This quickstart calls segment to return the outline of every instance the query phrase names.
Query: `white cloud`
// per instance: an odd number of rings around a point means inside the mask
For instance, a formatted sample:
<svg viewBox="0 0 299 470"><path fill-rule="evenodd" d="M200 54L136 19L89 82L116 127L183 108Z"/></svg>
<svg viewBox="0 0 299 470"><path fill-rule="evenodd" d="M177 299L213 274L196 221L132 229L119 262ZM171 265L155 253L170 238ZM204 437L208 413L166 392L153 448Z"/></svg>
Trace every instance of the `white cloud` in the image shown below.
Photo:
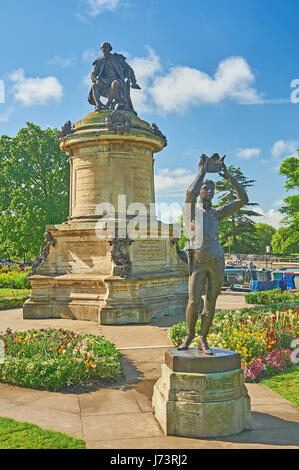
<svg viewBox="0 0 299 470"><path fill-rule="evenodd" d="M92 49L87 49L83 51L82 56L82 60L88 62L92 62L97 58L99 54L94 49L90 48Z"/></svg>
<svg viewBox="0 0 299 470"><path fill-rule="evenodd" d="M138 83L141 87L141 90L137 90L131 89L131 93L134 106L137 112L142 113L150 112L152 110L152 106L150 103L151 96L150 95L150 89L151 83L154 78L162 69L159 58L151 48L147 47L148 53L148 57L136 57L131 60L130 64L134 71Z"/></svg>
<svg viewBox="0 0 299 470"><path fill-rule="evenodd" d="M155 189L157 193L161 195L166 194L169 196L180 196L184 194L196 176L186 169L180 168L173 170L167 169L169 168L165 168L158 171L155 175Z"/></svg>
<svg viewBox="0 0 299 470"><path fill-rule="evenodd" d="M283 199L279 199L279 200L274 201L273 205L275 206L273 207L282 207L284 205L284 201Z"/></svg>
<svg viewBox="0 0 299 470"><path fill-rule="evenodd" d="M0 115L0 122L8 122L10 119L13 112L14 108L15 107L11 106L9 108L2 113Z"/></svg>
<svg viewBox="0 0 299 470"><path fill-rule="evenodd" d="M259 217L253 217L256 223L257 222L266 223L271 225L275 227L275 228L279 228L281 220L282 220L283 216L280 212L273 208L266 212L263 209L259 208L255 208L254 210L262 215ZM276 206L277 208L277 204L275 204ZM276 203L278 202L277 200Z"/></svg>
<svg viewBox="0 0 299 470"><path fill-rule="evenodd" d="M23 68L13 71L9 78L16 84L12 87L12 91L16 100L22 102L25 106L42 105L46 105L52 101L60 102L63 95L63 87L57 78L53 76L42 78L26 78Z"/></svg>
<svg viewBox="0 0 299 470"><path fill-rule="evenodd" d="M289 156L296 156L297 154L297 149L299 145L299 141L287 140L277 140L272 147L271 152L272 156L276 158L282 157L285 158Z"/></svg>
<svg viewBox="0 0 299 470"><path fill-rule="evenodd" d="M262 94L258 93L252 85L256 77L244 57L229 57L220 62L213 77L198 69L186 66L175 66L163 71L161 58L148 46L148 57L135 57L128 60L135 73L137 81L141 85L141 90L131 90L133 103L136 111L141 113L152 112L163 114L170 112L182 112L192 105L211 104L216 104L226 99L232 99L241 104L260 104L285 102L282 100L263 99ZM95 11L104 8L115 9L121 2L117 0L88 0L90 6L94 5ZM97 55L95 49L86 49L82 54L82 61L92 61Z"/></svg>
<svg viewBox="0 0 299 470"><path fill-rule="evenodd" d="M214 78L203 72L197 69L185 66L178 66L172 67L166 75L156 77L151 88L150 93L158 108L165 112L178 111L186 109L189 105L198 105L204 103L213 104L218 103L227 98L232 98L242 104L258 104L262 102L262 98L251 85L255 77L250 67L244 58L240 57L230 57L220 62L216 71Z"/></svg>
<svg viewBox="0 0 299 470"><path fill-rule="evenodd" d="M89 8L88 13L92 16L96 16L106 10L112 11L116 9L119 5L121 2L121 0L86 0L87 4Z"/></svg>
<svg viewBox="0 0 299 470"><path fill-rule="evenodd" d="M66 68L75 64L76 61L74 57L67 58L67 57L54 56L52 59L47 60L47 63L51 65L54 64L54 65L58 65L64 68Z"/></svg>
<svg viewBox="0 0 299 470"><path fill-rule="evenodd" d="M239 148L238 150L237 148L237 152L236 156L239 158L244 159L249 159L254 156L258 156L261 154L261 150L258 148L247 148L243 149Z"/></svg>
<svg viewBox="0 0 299 470"><path fill-rule="evenodd" d="M156 203L155 206L156 215L158 219L165 223L173 223L177 222L179 218L182 214L183 212L182 207L180 204L176 203L169 204L165 202L161 203Z"/></svg>
<svg viewBox="0 0 299 470"><path fill-rule="evenodd" d="M289 98L281 98L275 99L276 98L272 99L263 99L262 103L265 104L282 104L289 103L291 102Z"/></svg>
<svg viewBox="0 0 299 470"><path fill-rule="evenodd" d="M82 78L82 84L85 86L90 88L92 84L91 77L91 73L89 73L85 75Z"/></svg>
<svg viewBox="0 0 299 470"><path fill-rule="evenodd" d="M216 104L226 99L232 99L241 104L264 104L272 102L281 102L281 100L267 100L253 88L255 76L246 60L242 57L229 57L220 62L213 77L200 70L186 66L175 66L163 71L161 58L148 46L148 57L135 57L128 60L135 73L137 81L141 85L141 90L131 90L133 104L137 112L141 113L154 112L158 114L163 114L171 112L182 112L192 105L211 104ZM97 7L115 9L120 2L116 2L89 0L89 4ZM94 59L97 55L94 49L86 49L82 55L82 59L86 61Z"/></svg>

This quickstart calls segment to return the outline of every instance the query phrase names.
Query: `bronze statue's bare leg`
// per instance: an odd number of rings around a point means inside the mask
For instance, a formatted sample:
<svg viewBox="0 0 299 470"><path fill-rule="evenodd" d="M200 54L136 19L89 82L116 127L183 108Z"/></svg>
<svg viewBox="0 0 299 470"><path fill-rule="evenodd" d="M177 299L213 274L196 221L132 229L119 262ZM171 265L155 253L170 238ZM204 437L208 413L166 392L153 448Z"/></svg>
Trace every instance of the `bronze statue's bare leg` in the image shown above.
<svg viewBox="0 0 299 470"><path fill-rule="evenodd" d="M209 332L214 316L215 312L215 308L217 299L220 292L223 281L224 269L224 262L222 259L211 261L208 277L207 293L206 294L205 305L201 320L201 328L198 347L199 349L207 354L213 354L209 347L207 343L207 336Z"/></svg>
<svg viewBox="0 0 299 470"><path fill-rule="evenodd" d="M196 323L198 319L199 312L203 307L203 301L201 295L206 279L207 274L206 270L202 268L193 272L189 278L188 288L189 294L189 298L187 307L186 312L186 316L187 328L188 332L186 337L182 344L178 348L178 350L187 350L189 347L195 336L195 329Z"/></svg>
<svg viewBox="0 0 299 470"><path fill-rule="evenodd" d="M95 84L93 84L92 87L92 93L94 100L94 101L96 104L96 109L99 110L104 106L100 99L100 94L98 90L98 86Z"/></svg>

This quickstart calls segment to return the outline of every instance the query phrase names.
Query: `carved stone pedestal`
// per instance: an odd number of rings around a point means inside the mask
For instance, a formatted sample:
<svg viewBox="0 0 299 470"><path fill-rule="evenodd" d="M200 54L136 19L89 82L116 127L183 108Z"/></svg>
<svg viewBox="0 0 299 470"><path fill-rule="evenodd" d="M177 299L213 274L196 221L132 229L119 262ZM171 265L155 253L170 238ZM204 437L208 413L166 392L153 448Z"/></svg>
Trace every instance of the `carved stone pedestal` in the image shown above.
<svg viewBox="0 0 299 470"><path fill-rule="evenodd" d="M153 405L155 416L166 435L197 438L222 437L236 434L251 428L251 421L250 400L243 379L239 354L227 350L212 348L214 356L201 356L196 348L191 348L187 351L180 351L172 349L166 351L165 364L162 365L162 376L154 386Z"/></svg>
<svg viewBox="0 0 299 470"><path fill-rule="evenodd" d="M166 143L164 136L155 127L140 119L132 112L103 111L91 113L76 123L70 133L60 140L60 148L70 154L70 209L68 221L62 224L46 226L52 241L47 247L47 257L30 278L32 293L23 310L23 318L67 318L96 321L105 324L147 323L153 317L175 313L184 313L187 302L187 290L188 274L187 265L180 258L174 240L173 226L159 222L156 218L154 207L155 198L154 185L154 153L162 150ZM131 236L130 228L134 227L134 217L142 204L143 212L138 223L138 237Z"/></svg>

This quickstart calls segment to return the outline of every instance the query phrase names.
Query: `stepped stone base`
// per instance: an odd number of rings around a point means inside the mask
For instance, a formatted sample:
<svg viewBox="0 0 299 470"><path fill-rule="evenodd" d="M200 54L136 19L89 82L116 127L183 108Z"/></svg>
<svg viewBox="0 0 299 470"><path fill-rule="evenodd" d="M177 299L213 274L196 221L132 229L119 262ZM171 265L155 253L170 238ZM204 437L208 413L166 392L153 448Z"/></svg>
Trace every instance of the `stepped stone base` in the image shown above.
<svg viewBox="0 0 299 470"><path fill-rule="evenodd" d="M77 320L97 321L101 324L116 325L140 323L140 324L149 323L151 318L160 317L163 310L163 315L179 314L184 312L187 304L187 287L186 276L178 274L171 277L165 273L165 277L151 277L147 279L122 279L117 277L84 279L73 276L60 276L54 277L36 276L30 280L33 290L30 297L23 306L23 319L65 318Z"/></svg>
<svg viewBox="0 0 299 470"><path fill-rule="evenodd" d="M214 356L201 356L197 349L192 348L183 352L173 349L166 351L166 362L174 364L175 371L169 368L166 364L162 364L162 376L154 386L153 405L155 416L165 434L169 435L194 438L222 437L240 433L244 430L251 429L251 422L250 399L245 386L242 373L239 355L230 351L216 348L212 348ZM189 369L193 361L194 371ZM229 371L229 362L231 362L232 367ZM207 373L209 369L214 371Z"/></svg>
<svg viewBox="0 0 299 470"><path fill-rule="evenodd" d="M125 277L121 277L122 267L115 264L112 250L111 239L99 239L96 235L97 223L92 223L72 223L46 227L53 237L54 243L50 248L47 261L38 268L37 273L30 278L32 293L28 301L23 305L23 317L27 319L52 318L65 318L82 320L97 321L101 324L113 324L148 323L150 319L164 315L184 313L188 299L187 289L188 277L186 264L178 258L175 247L170 239L136 239L129 245L123 244L122 249L129 257L131 261L130 269Z"/></svg>

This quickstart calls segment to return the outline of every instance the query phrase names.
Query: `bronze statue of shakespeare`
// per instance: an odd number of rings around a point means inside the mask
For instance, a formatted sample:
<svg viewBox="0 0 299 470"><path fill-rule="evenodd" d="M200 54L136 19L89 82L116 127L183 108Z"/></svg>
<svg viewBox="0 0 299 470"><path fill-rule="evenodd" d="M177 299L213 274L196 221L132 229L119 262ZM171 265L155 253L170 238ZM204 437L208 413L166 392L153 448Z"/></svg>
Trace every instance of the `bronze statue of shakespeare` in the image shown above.
<svg viewBox="0 0 299 470"><path fill-rule="evenodd" d="M214 315L216 302L223 281L225 264L224 259L224 253L218 237L218 221L233 214L248 203L248 197L242 186L238 182L228 171L224 163L224 157L220 158L217 153L210 158L202 154L199 166L199 173L187 191L184 208L184 217L190 242L188 253L189 271L189 299L186 311L186 317L188 332L185 339L178 349L187 350L195 336L195 328L199 312L203 309L201 320L201 327L198 346L199 351L212 356L212 352L207 343L207 338ZM212 199L214 195L214 181L204 178L207 172L217 172L232 183L237 193L236 199L228 205L216 208L212 208ZM201 296L206 285L206 295L204 304ZM201 199L197 205L198 195Z"/></svg>
<svg viewBox="0 0 299 470"><path fill-rule="evenodd" d="M104 109L114 109L131 111L135 112L132 103L130 96L130 88L141 89L137 83L133 69L128 65L124 56L116 53L111 54L112 46L106 41L100 46L104 56L98 58L93 64L94 68L91 75L92 85L89 95L88 100L90 104L95 106L97 111ZM101 96L109 99L105 105L101 102Z"/></svg>

